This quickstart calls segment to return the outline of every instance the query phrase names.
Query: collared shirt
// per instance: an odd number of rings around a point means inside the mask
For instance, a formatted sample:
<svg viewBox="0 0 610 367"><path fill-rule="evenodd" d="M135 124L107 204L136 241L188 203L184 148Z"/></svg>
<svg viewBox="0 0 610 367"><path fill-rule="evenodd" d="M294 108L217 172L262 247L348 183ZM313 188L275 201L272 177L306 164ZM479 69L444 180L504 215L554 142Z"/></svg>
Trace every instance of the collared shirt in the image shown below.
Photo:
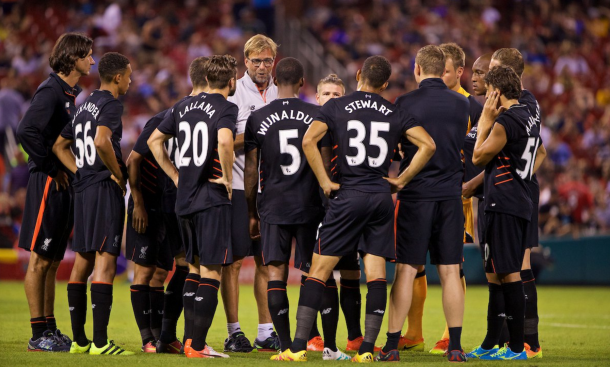
<svg viewBox="0 0 610 367"><path fill-rule="evenodd" d="M237 80L237 87L234 96L228 97L229 101L235 103L239 109L236 127L236 135L244 134L247 120L252 112L268 104L277 98L277 88L273 82L273 78L269 79L268 87L261 93L256 85L246 71L243 77ZM235 152L236 158L233 168L233 189L238 190L244 190L244 179L245 151L241 149Z"/></svg>
<svg viewBox="0 0 610 367"><path fill-rule="evenodd" d="M57 138L68 123L73 117L76 110L75 103L75 98L81 91L80 86L71 87L53 71L49 77L40 85L34 95L30 106L18 126L17 135L24 149L29 154L28 165L30 172L39 171L45 173L54 178L59 170L64 168L58 159L52 152L52 148Z"/></svg>

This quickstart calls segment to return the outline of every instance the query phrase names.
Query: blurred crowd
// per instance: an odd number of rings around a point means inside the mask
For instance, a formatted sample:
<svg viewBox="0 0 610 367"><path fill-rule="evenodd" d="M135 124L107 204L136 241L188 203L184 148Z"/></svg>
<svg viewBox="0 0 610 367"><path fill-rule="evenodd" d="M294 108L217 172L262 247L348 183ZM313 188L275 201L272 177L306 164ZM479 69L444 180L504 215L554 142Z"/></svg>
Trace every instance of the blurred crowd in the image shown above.
<svg viewBox="0 0 610 367"><path fill-rule="evenodd" d="M595 1L569 1L401 0L314 0L303 4L301 21L323 44L328 51L354 73L368 55L383 54L393 62L393 75L385 97L392 101L399 95L417 88L412 72L415 53L424 44L454 41L461 45L467 54L467 66L461 84L470 91L470 67L477 56L501 47L518 47L527 59L523 85L537 96L543 112L543 140L550 155L538 174L541 185L541 233L549 235L576 235L597 233L610 230L610 7L597 6ZM273 0L104 1L81 0L71 1L2 1L0 19L0 196L0 248L13 242L17 235L28 176L26 158L18 146L13 133L35 90L49 74L48 56L57 37L64 32L83 32L94 39L93 56L96 61L107 51L121 52L130 59L134 70L130 91L121 99L125 106L122 148L126 158L147 119L191 92L187 72L189 64L194 57L228 53L236 57L240 66L238 76L243 75L243 45L248 38L257 33L272 35L275 30ZM90 76L81 78L79 85L84 89L75 102L78 106L99 84L95 65ZM303 97L312 101L315 90L311 83L304 88Z"/></svg>
<svg viewBox="0 0 610 367"><path fill-rule="evenodd" d="M392 63L392 77L385 97L390 100L417 87L412 72L416 53L423 45L455 42L462 46L466 54L466 69L462 78L462 86L471 91L471 65L478 57L502 47L514 47L522 51L526 64L522 85L536 96L541 106L543 118L542 138L549 155L538 175L541 186L540 228L543 235L584 235L610 231L610 1L525 0L515 1L465 0L458 1L382 0L371 1L346 0L314 0L306 11L303 22L331 54L354 73L367 56L379 54L386 56Z"/></svg>

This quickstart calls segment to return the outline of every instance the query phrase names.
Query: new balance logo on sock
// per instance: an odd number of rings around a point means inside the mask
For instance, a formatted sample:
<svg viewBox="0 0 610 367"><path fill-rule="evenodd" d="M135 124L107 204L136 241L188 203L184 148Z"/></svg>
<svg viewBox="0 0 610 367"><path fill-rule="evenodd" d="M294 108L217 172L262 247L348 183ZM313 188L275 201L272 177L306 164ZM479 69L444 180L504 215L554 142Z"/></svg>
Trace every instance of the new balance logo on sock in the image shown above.
<svg viewBox="0 0 610 367"><path fill-rule="evenodd" d="M145 315L149 315L151 312L150 308L149 310L143 310L143 314Z"/></svg>
<svg viewBox="0 0 610 367"><path fill-rule="evenodd" d="M203 297L197 297L196 296L195 301L199 301L203 300Z"/></svg>
<svg viewBox="0 0 610 367"><path fill-rule="evenodd" d="M382 315L385 313L385 310L378 309L378 310L373 311L374 313L378 313Z"/></svg>
<svg viewBox="0 0 610 367"><path fill-rule="evenodd" d="M69 311L74 311L75 307L69 307Z"/></svg>
<svg viewBox="0 0 610 367"><path fill-rule="evenodd" d="M323 315L329 314L331 312L332 308L327 308L321 311L322 316Z"/></svg>
<svg viewBox="0 0 610 367"><path fill-rule="evenodd" d="M92 309L93 309L97 306L95 304L92 304Z"/></svg>
<svg viewBox="0 0 610 367"><path fill-rule="evenodd" d="M286 309L283 309L278 312L278 316L288 313L289 309L288 308L284 308Z"/></svg>
<svg viewBox="0 0 610 367"><path fill-rule="evenodd" d="M187 297L191 297L195 295L195 292L185 292L183 296Z"/></svg>
<svg viewBox="0 0 610 367"><path fill-rule="evenodd" d="M505 319L506 315L505 313L501 313L497 316L500 317L504 317Z"/></svg>

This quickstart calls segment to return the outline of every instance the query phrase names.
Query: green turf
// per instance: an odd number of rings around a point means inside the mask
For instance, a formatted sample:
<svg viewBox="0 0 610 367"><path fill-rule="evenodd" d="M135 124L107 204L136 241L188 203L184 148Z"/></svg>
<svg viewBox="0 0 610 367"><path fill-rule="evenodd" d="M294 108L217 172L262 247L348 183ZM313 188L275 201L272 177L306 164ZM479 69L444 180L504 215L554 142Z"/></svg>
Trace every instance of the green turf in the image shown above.
<svg viewBox="0 0 610 367"><path fill-rule="evenodd" d="M544 358L539 360L486 363L476 360L470 362L479 365L507 363L512 366L565 365L610 366L610 289L586 287L539 287L540 332ZM269 364L270 353L232 354L229 360L188 360L182 356L170 355L147 355L138 352L136 356L124 357L115 357L25 352L30 332L28 321L29 314L22 283L12 282L1 282L0 287L0 366L44 366L64 364L86 367L144 365L148 367L169 365L173 363L192 365L204 363L240 366L246 363L250 366ZM129 284L122 283L115 286L114 295L114 305L110 321L109 334L118 344L131 351L139 351L140 341L129 298ZM462 342L465 350L469 351L481 342L485 334L487 298L487 287L472 286L468 288ZM439 286L430 286L424 317L424 334L427 349L431 348L443 331L444 323ZM256 336L257 314L251 286L243 286L240 303L241 327L251 340ZM57 289L57 307L55 313L60 329L71 335L65 283L59 283ZM221 301L207 341L218 350L222 350L222 342L226 336L225 317ZM419 365L442 365L448 363L444 358L421 352L404 353L400 354L402 362L415 362ZM308 357L310 366L343 363L322 361L320 353L310 353ZM298 287L289 287L292 321L296 311ZM341 315L338 333L338 346L344 349L346 337L345 325ZM91 338L92 318L89 312L86 332ZM387 322L386 318L378 343L383 344ZM182 333L181 325L178 333Z"/></svg>

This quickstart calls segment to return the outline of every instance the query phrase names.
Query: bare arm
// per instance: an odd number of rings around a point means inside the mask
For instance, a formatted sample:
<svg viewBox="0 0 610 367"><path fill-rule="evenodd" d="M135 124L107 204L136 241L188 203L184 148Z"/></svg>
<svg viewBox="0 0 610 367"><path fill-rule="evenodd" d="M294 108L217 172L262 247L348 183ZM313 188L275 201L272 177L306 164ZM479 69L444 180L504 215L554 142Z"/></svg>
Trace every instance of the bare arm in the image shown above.
<svg viewBox="0 0 610 367"><path fill-rule="evenodd" d="M220 163L223 175L222 177L214 180L210 180L210 182L220 184L225 186L227 190L229 199L232 197L232 170L234 151L234 145L233 132L227 128L222 128L218 130L218 151Z"/></svg>
<svg viewBox="0 0 610 367"><path fill-rule="evenodd" d="M484 172L482 172L473 178L469 181L463 184L462 189L462 195L466 198L471 198L475 193L478 187L482 185L484 181Z"/></svg>
<svg viewBox="0 0 610 367"><path fill-rule="evenodd" d="M252 239L256 239L260 237L259 221L259 217L256 205L257 194L258 190L259 174L258 170L259 164L258 153L258 149L254 149L246 153L244 175L244 186L246 199L248 206L248 212L250 220L250 236Z"/></svg>
<svg viewBox="0 0 610 367"><path fill-rule="evenodd" d="M331 167L332 151L332 147L321 147L320 152L321 152L321 156L326 172L329 177L331 176Z"/></svg>
<svg viewBox="0 0 610 367"><path fill-rule="evenodd" d="M132 225L136 232L141 233L145 233L148 223L148 216L144 204L140 185L141 181L141 176L140 165L143 160L143 156L132 150L126 164L129 176L129 182L131 191L131 195L134 205L132 217Z"/></svg>
<svg viewBox="0 0 610 367"><path fill-rule="evenodd" d="M244 149L244 134L243 133L241 134L236 135L234 142L234 151L236 151Z"/></svg>
<svg viewBox="0 0 610 367"><path fill-rule="evenodd" d="M479 130L473 154L473 163L477 166L484 166L492 160L502 149L506 145L507 141L506 131L503 125L496 123L493 130L489 131L490 130L483 131Z"/></svg>
<svg viewBox="0 0 610 367"><path fill-rule="evenodd" d="M76 173L77 169L75 158L70 148L73 141L65 138L59 135L56 141L53 146L52 151L66 168L70 170L74 174Z"/></svg>
<svg viewBox="0 0 610 367"><path fill-rule="evenodd" d="M545 159L547 155L547 152L543 144L542 144L538 147L537 152L536 158L535 160L532 174L535 174L538 170Z"/></svg>
<svg viewBox="0 0 610 367"><path fill-rule="evenodd" d="M158 129L156 129L151 135L147 142L149 148L158 164L174 183L177 188L178 186L178 180L179 178L177 169L171 161L167 151L164 145L165 141L169 140L172 136L161 133Z"/></svg>
<svg viewBox="0 0 610 367"><path fill-rule="evenodd" d="M123 191L124 194L126 190L126 182L114 152L112 144L112 132L107 126L98 126L96 132L94 143L97 153L104 164L112 174Z"/></svg>
<svg viewBox="0 0 610 367"><path fill-rule="evenodd" d="M326 133L328 129L327 125L321 121L315 120L310 126L303 138L302 146L308 162L325 194L328 197L332 191L337 191L340 187L340 185L331 181L326 171L320 151L317 145Z"/></svg>
<svg viewBox="0 0 610 367"><path fill-rule="evenodd" d="M423 127L417 126L406 131L404 135L411 143L418 147L418 149L408 167L395 178L386 178L390 183L392 187L392 192L398 192L412 180L423 168L435 153L436 149L435 142Z"/></svg>

